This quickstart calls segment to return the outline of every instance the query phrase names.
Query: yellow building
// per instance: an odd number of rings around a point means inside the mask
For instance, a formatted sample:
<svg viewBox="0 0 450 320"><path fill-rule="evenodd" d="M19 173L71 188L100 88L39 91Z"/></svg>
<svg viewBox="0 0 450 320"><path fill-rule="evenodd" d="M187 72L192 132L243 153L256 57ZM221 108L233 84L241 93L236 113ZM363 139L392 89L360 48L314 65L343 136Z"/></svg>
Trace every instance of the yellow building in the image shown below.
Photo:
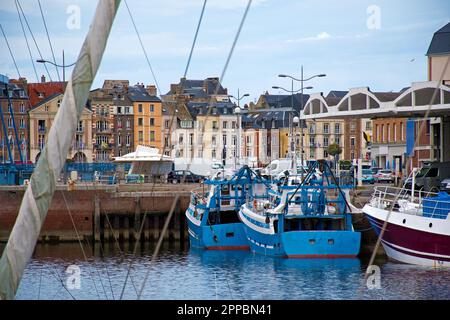
<svg viewBox="0 0 450 320"><path fill-rule="evenodd" d="M57 93L45 99L29 110L30 127L30 161L37 162L41 151L44 147L52 124L63 98L63 94ZM85 107L83 111L82 116L77 126L75 134L67 158L77 162L92 162L93 145L92 142L92 111Z"/></svg>
<svg viewBox="0 0 450 320"><path fill-rule="evenodd" d="M133 104L134 122L134 146L143 145L158 148L162 153L163 147L163 140L162 135L163 123L162 104L160 99L156 95L156 86L147 86L146 88L142 85L138 85L129 87L128 92L129 98Z"/></svg>

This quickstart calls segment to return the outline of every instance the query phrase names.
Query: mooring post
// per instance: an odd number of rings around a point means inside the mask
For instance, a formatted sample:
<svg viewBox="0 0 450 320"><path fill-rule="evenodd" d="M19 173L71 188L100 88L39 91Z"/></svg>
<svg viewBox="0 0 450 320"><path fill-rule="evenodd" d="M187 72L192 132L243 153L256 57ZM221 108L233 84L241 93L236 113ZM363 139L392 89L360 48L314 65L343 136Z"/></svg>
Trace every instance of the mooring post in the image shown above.
<svg viewBox="0 0 450 320"><path fill-rule="evenodd" d="M124 218L123 225L123 236L125 241L129 241L130 237L129 227L130 229L129 222L129 217L127 214Z"/></svg>
<svg viewBox="0 0 450 320"><path fill-rule="evenodd" d="M139 241L139 231L141 223L141 205L140 198L138 197L136 198L135 199L135 208L134 227L134 237L135 241Z"/></svg>
<svg viewBox="0 0 450 320"><path fill-rule="evenodd" d="M95 194L94 203L94 224L93 228L94 234L94 242L99 241L101 241L100 236L101 227L100 224L100 200L98 196L96 195Z"/></svg>

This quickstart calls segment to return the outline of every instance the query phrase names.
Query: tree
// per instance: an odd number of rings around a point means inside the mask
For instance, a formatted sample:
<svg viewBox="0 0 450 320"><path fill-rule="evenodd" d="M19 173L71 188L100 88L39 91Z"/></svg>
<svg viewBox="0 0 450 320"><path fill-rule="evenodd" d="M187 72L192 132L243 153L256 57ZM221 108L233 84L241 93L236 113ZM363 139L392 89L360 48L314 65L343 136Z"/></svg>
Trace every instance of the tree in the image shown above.
<svg viewBox="0 0 450 320"><path fill-rule="evenodd" d="M342 149L339 144L335 143L328 145L327 152L328 154L334 157L335 169L336 171L336 163L337 163L336 159L337 155L341 154L342 153Z"/></svg>

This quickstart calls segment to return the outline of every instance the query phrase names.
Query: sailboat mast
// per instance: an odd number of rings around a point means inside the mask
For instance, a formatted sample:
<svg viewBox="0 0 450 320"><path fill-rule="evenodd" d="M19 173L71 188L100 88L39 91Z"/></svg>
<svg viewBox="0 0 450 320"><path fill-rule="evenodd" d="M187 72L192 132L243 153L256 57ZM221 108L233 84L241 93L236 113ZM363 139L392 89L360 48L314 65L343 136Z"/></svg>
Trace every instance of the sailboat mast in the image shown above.
<svg viewBox="0 0 450 320"><path fill-rule="evenodd" d="M16 221L0 260L0 299L14 299L18 287L25 268L33 253L42 226L44 222L56 188L57 179L65 163L75 130L87 100L92 83L101 61L112 25L121 0L99 0L96 11L89 31L83 44L72 75L67 85L62 103L57 113L53 124L50 130L48 140L42 152L23 198Z"/></svg>

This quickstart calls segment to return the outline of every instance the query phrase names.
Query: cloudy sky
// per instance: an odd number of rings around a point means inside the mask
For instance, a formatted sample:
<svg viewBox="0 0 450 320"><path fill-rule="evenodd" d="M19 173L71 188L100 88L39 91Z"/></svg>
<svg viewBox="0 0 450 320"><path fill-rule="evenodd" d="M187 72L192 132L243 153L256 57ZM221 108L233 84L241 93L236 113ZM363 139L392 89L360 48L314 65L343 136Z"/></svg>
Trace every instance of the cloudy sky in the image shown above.
<svg viewBox="0 0 450 320"><path fill-rule="evenodd" d="M249 13L223 82L231 94L249 92L251 101L267 90L273 93L282 93L270 88L275 85L291 89L289 80L276 77L281 73L299 76L300 66L304 66L305 76L326 72L327 77L312 80L307 84L314 86L313 93L367 86L376 91L399 90L415 81L425 81L427 76L426 52L434 32L450 21L450 0L411 1L369 0L253 0ZM204 0L127 0L136 22L162 92L167 92L171 83L177 82L184 72L190 48ZM201 79L220 75L248 0L208 0L202 25L187 78ZM128 79L132 83L155 84L124 3L122 3L115 21L103 59L93 87L100 87L105 79ZM65 50L66 64L75 61L94 14L96 2L91 0L40 0L58 63L62 62L62 50ZM20 73L32 82L36 80L16 9L15 0L0 0L0 21L14 53ZM51 61L51 54L37 0L19 0L44 58ZM0 34L0 73L17 78L17 73L8 52L4 38ZM26 29L34 61L40 55ZM36 64L38 76L47 73L41 64ZM55 68L48 66L53 81L58 79Z"/></svg>

